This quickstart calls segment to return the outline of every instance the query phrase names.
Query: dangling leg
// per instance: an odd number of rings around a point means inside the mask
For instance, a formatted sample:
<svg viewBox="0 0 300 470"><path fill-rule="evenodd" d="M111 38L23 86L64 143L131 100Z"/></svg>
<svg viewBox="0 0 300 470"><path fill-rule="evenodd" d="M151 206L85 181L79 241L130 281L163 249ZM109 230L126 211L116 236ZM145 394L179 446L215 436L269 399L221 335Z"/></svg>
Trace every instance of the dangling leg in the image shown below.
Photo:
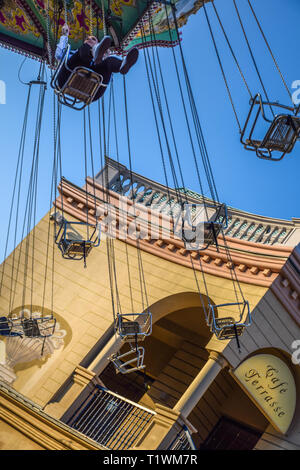
<svg viewBox="0 0 300 470"><path fill-rule="evenodd" d="M106 58L98 64L95 63L92 68L98 74L102 75L103 79L103 84L108 85L111 78L112 73L120 73L124 75L128 73L130 69L136 62L138 58L139 53L138 49L134 47L128 53L126 57L122 60L115 56L110 56ZM100 89L95 96L94 101L100 98L104 93L107 87L100 87Z"/></svg>
<svg viewBox="0 0 300 470"><path fill-rule="evenodd" d="M101 75L102 75L104 84L108 84L109 83L111 76L112 73L118 73L120 70L122 64L122 60L119 58L115 56L108 56L98 64L94 64L92 68L97 73Z"/></svg>
<svg viewBox="0 0 300 470"><path fill-rule="evenodd" d="M103 60L100 64L95 64L91 67L94 71L103 77L103 84L108 85L110 81L112 73L118 73L120 70L122 64L122 60L115 56L109 56ZM101 97L104 93L107 87L108 86L102 86L96 94L93 101L95 101Z"/></svg>
<svg viewBox="0 0 300 470"><path fill-rule="evenodd" d="M127 54L123 61L119 72L124 75L126 75L134 64L136 63L138 59L139 53L138 49L135 47L134 47L130 49Z"/></svg>

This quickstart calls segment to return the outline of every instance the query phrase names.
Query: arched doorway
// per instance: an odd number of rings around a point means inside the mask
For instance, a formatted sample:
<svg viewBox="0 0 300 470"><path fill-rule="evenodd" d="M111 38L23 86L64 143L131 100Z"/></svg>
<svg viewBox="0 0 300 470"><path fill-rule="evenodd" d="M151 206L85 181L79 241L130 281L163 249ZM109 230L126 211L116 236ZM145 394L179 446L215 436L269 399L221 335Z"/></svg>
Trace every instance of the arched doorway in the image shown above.
<svg viewBox="0 0 300 470"><path fill-rule="evenodd" d="M170 407L177 401L178 391L172 393L172 383L175 379L172 374L168 386L166 376L169 363L181 355L180 350L187 341L191 344L185 348L197 348L201 357L199 365L207 360L208 354L204 347L212 336L206 325L202 302L207 303L206 297L201 298L197 292L184 292L163 298L150 307L153 320L152 334L142 343L145 350L145 370L124 375L116 373L113 365L109 364L99 376L107 388L127 398L151 407L157 402L164 404ZM178 388L182 390L194 379L192 374L184 379L185 384ZM120 351L124 352L128 350L126 343ZM189 360L193 362L194 358Z"/></svg>
<svg viewBox="0 0 300 470"><path fill-rule="evenodd" d="M150 307L153 315L153 330L151 335L144 340L146 369L141 372L135 372L128 374L116 374L113 364L109 364L99 376L104 385L110 390L135 402L153 409L157 403L173 408L208 360L209 354L206 347L211 338L211 333L206 325L204 312L199 294L194 292L185 292L165 298ZM217 377L187 418L197 431L192 436L197 449L252 449L267 427L269 422L232 377L226 367ZM125 344L122 351L127 349ZM204 297L204 302L209 301Z"/></svg>

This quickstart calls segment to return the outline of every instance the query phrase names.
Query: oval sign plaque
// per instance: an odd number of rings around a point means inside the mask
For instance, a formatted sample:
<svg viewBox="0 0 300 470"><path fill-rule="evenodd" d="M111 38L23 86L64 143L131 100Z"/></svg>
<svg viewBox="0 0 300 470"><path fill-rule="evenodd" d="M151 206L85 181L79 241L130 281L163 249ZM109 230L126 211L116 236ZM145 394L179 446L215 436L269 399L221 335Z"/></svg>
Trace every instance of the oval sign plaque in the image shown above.
<svg viewBox="0 0 300 470"><path fill-rule="evenodd" d="M240 364L233 372L233 374L243 388L277 430L284 434L287 432L293 418L296 406L296 387L293 375L286 363L277 357L269 354L260 354L251 357Z"/></svg>

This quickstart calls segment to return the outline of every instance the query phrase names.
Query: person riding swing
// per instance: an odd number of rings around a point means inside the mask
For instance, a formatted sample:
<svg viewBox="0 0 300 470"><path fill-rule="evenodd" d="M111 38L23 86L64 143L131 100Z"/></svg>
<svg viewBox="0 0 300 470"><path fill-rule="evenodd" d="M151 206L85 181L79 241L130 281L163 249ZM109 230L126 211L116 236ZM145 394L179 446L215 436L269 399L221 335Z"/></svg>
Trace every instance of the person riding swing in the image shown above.
<svg viewBox="0 0 300 470"><path fill-rule="evenodd" d="M135 47L131 48L123 60L116 56L106 54L112 44L111 36L104 36L100 43L95 36L89 36L77 50L70 50L66 60L59 70L56 80L61 90L76 67L85 67L99 75L103 78L102 84L91 101L97 101L104 93L111 79L112 73L120 73L125 76L136 62L139 55L139 50ZM68 46L69 27L66 23L62 28L62 34L56 48L55 57L59 62L63 58Z"/></svg>

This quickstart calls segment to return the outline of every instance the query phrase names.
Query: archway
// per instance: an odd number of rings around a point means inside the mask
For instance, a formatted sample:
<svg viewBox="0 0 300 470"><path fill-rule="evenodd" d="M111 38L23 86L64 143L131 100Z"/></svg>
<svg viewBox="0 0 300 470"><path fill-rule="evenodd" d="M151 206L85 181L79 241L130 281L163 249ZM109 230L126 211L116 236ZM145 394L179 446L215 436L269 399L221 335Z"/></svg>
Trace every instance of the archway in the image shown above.
<svg viewBox="0 0 300 470"><path fill-rule="evenodd" d="M129 399L151 408L155 408L155 403L160 403L172 408L178 399L191 382L208 357L208 353L205 348L211 337L211 333L205 322L205 314L203 310L203 304L207 306L208 300L205 296L200 297L198 292L182 292L162 299L150 307L153 321L152 334L146 338L142 344L145 350L145 357L144 362L146 366L144 370L127 374L116 374L113 364L109 364L98 377L108 389ZM121 349L121 354L129 349L128 345L124 344ZM189 367L188 374L182 371Z"/></svg>

